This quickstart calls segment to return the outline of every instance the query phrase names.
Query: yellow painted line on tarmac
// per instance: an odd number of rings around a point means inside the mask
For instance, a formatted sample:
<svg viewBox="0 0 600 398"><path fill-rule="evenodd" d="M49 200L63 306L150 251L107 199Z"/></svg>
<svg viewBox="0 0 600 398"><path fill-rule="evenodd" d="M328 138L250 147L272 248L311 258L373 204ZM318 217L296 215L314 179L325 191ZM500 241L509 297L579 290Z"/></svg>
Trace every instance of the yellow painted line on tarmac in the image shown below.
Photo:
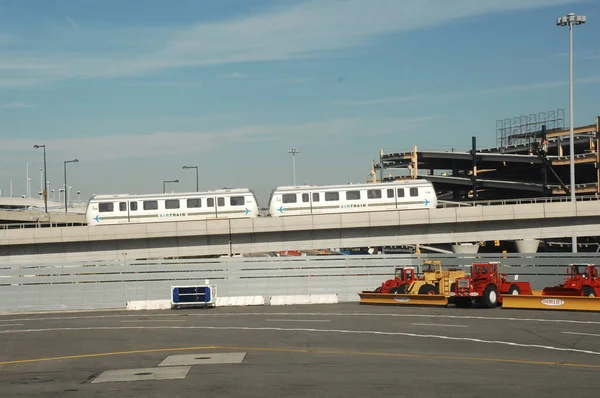
<svg viewBox="0 0 600 398"><path fill-rule="evenodd" d="M181 351L204 350L211 349L256 351L290 353L303 353L325 355L346 355L403 358L413 358L468 361L473 362L489 362L531 365L573 367L579 368L600 369L600 365L555 362L549 361L538 361L494 358L433 355L401 353L367 352L355 351L333 350L298 349L288 348L249 347L231 346L224 346L214 345L212 346L201 346L139 350L87 354L18 360L0 362L0 365L7 365L78 359L112 356L168 352Z"/></svg>
<svg viewBox="0 0 600 398"><path fill-rule="evenodd" d="M290 349L280 348L257 348L247 347L221 346L220 349L265 351L303 353L346 355L368 356L399 357L433 359L446 359L451 360L474 361L486 362L509 363L532 365L561 366L600 369L600 365L555 362L549 361L539 361L517 360L497 358L471 357L448 356L419 354L399 353L365 352L355 351L327 350Z"/></svg>
<svg viewBox="0 0 600 398"><path fill-rule="evenodd" d="M176 351L196 350L211 349L217 349L222 347L216 346L199 346L195 347L165 348L157 349L137 350L129 351L111 352L90 354L86 354L66 356L53 357L18 360L0 362L0 365L5 365L29 363L64 360L90 358L96 357L111 356L124 355L139 354L163 352Z"/></svg>

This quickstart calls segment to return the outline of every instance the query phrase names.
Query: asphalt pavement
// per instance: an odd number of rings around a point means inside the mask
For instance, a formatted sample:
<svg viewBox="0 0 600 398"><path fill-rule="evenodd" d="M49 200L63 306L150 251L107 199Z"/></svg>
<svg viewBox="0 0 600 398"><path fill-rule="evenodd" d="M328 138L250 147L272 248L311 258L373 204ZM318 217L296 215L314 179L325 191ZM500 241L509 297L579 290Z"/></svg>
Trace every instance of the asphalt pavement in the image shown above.
<svg viewBox="0 0 600 398"><path fill-rule="evenodd" d="M600 388L600 314L571 312L366 306L353 303L328 305L243 307L154 311L91 312L0 316L0 389L2 397L196 397L371 397L407 394L418 397L513 397L519 395L542 397L596 397Z"/></svg>

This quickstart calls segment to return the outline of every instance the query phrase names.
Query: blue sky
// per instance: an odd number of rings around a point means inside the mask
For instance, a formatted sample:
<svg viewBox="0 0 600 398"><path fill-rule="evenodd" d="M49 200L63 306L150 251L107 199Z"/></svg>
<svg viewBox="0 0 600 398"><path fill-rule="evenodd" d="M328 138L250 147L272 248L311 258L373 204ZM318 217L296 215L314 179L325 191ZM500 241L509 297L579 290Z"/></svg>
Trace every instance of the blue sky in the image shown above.
<svg viewBox="0 0 600 398"><path fill-rule="evenodd" d="M292 184L292 160L288 150L297 147L297 183L330 184L364 181L380 148L387 152L409 151L413 145L432 150L467 149L473 135L481 146L495 146L496 119L559 109L568 110L568 29L555 26L556 17L572 12L588 16L588 24L575 28L575 125L591 124L600 111L600 2L568 0L182 0L174 1L68 0L2 0L0 6L0 187L7 196L12 178L14 195L26 193L26 165L29 161L34 193L39 189L42 152L31 147L35 144L47 144L48 178L54 189L63 183L63 161L78 158L80 163L68 165L68 182L86 198L95 193L161 192L163 180L179 179L181 183L168 185L175 191L195 190L195 171L182 169L182 165L198 165L201 188L246 187L254 189L263 207L273 186Z"/></svg>

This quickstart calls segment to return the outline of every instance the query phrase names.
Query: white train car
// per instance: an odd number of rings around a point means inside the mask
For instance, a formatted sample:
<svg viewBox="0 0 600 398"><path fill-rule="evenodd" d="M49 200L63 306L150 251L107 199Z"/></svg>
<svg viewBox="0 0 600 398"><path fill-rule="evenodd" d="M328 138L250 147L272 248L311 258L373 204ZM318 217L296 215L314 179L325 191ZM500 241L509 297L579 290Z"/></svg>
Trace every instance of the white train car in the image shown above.
<svg viewBox="0 0 600 398"><path fill-rule="evenodd" d="M259 210L256 198L253 192L248 189L225 189L204 192L131 195L127 194L113 195L96 195L89 200L86 212L86 219L89 226L112 224L147 223L174 221L187 221L223 218L249 218L258 217Z"/></svg>
<svg viewBox="0 0 600 398"><path fill-rule="evenodd" d="M393 182L339 185L327 186L300 186L278 187L271 194L269 205L269 212L272 217L314 214L365 212L393 210L428 209L437 207L437 198L432 182L425 180L400 180Z"/></svg>

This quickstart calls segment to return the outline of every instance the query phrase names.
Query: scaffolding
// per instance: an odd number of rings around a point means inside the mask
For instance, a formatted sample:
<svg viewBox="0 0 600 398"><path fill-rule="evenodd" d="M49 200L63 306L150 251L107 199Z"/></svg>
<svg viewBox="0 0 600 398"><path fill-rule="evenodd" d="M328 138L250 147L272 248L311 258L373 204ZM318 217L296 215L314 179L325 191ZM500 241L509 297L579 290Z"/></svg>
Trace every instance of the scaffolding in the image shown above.
<svg viewBox="0 0 600 398"><path fill-rule="evenodd" d="M540 113L519 116L511 118L507 118L496 121L496 144L501 149L514 145L529 144L541 138L542 126L546 125L546 132L564 129L564 123L565 113L564 109L558 109Z"/></svg>

